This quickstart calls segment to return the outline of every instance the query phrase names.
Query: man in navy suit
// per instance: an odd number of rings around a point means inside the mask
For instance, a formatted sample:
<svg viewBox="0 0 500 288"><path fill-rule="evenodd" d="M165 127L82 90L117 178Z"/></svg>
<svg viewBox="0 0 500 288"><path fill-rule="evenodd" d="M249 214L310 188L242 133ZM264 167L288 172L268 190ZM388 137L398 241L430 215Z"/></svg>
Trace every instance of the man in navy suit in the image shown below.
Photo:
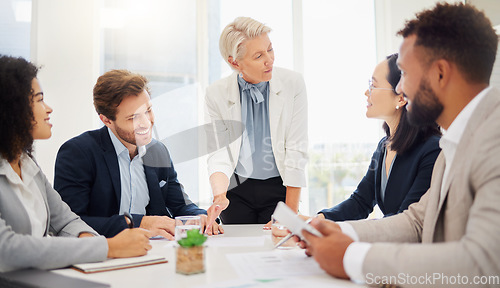
<svg viewBox="0 0 500 288"><path fill-rule="evenodd" d="M93 91L95 108L105 126L100 129L86 132L64 143L58 153L56 161L54 187L71 209L98 232L109 238L132 225L152 231L154 235L162 236L172 240L175 232L175 221L171 218L182 215L201 215L202 226L206 226L206 211L192 203L179 181L168 151L164 144L151 138L154 118L146 77L123 70L112 70L99 77ZM214 223L213 234L223 233L223 228Z"/></svg>

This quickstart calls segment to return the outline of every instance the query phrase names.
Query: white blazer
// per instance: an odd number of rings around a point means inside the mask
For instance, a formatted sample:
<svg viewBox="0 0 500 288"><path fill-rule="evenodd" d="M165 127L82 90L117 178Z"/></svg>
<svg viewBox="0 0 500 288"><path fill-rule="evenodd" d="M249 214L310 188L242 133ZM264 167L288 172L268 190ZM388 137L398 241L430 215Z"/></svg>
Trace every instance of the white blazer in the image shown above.
<svg viewBox="0 0 500 288"><path fill-rule="evenodd" d="M269 105L271 144L278 170L285 186L306 187L306 178L305 167L307 163L308 135L307 96L303 77L298 73L282 68L274 67L272 80L270 80ZM207 126L208 139L209 151L217 150L208 155L208 172L210 176L216 172L223 172L229 179L236 167L240 151L243 126L241 118L241 107L239 87L237 81L237 74L236 70L232 75L217 81L207 88L206 97L206 120L212 124ZM216 145L216 149L211 145Z"/></svg>

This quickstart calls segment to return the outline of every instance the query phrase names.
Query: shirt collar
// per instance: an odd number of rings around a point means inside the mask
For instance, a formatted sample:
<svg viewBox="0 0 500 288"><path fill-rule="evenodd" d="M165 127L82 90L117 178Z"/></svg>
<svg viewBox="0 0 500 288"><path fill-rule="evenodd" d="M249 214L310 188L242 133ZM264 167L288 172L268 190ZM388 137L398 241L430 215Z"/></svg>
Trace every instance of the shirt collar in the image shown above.
<svg viewBox="0 0 500 288"><path fill-rule="evenodd" d="M108 132L109 134L117 156L119 156L126 150L128 155L128 150L115 135L108 126Z"/></svg>
<svg viewBox="0 0 500 288"><path fill-rule="evenodd" d="M451 142L455 144L458 144L465 130L466 126L474 111L480 102L491 89L491 86L484 89L466 105L454 120L444 134L442 138L443 139L448 142Z"/></svg>
<svg viewBox="0 0 500 288"><path fill-rule="evenodd" d="M20 160L21 162L22 177L26 180L33 179L40 170L37 164L25 153L23 153ZM4 157L0 157L0 175L5 175L9 181L15 184L21 184L22 182L21 178L15 173L10 164Z"/></svg>
<svg viewBox="0 0 500 288"><path fill-rule="evenodd" d="M263 95L269 84L269 81L260 82L255 84L250 83L245 80L244 79L240 74L238 74L237 79L240 89L244 89L245 86L253 86L257 88Z"/></svg>

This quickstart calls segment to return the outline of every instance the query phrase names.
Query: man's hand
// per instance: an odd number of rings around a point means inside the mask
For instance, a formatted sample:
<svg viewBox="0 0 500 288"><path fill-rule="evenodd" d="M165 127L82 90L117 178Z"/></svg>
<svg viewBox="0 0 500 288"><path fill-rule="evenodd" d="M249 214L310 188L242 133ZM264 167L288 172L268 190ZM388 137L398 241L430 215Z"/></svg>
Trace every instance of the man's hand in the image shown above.
<svg viewBox="0 0 500 288"><path fill-rule="evenodd" d="M354 242L351 238L342 232L338 224L332 221L315 219L311 223L324 237L318 237L304 230L302 232L307 242L307 248L306 253L313 256L323 270L332 276L345 279L349 279L349 278L344 269L343 264L343 258L348 246Z"/></svg>
<svg viewBox="0 0 500 288"><path fill-rule="evenodd" d="M167 216L144 216L139 227L148 230L152 233L152 236L161 236L169 240L174 240L175 230L175 220Z"/></svg>
<svg viewBox="0 0 500 288"><path fill-rule="evenodd" d="M149 238L153 236L149 231L139 228L133 229L126 229L121 232L114 237L107 239L108 245L108 258L119 258L134 257L139 256L146 255L148 250L149 250L153 247L149 243Z"/></svg>
<svg viewBox="0 0 500 288"><path fill-rule="evenodd" d="M78 238L90 237L94 237L95 235L88 232L83 232L79 234Z"/></svg>
<svg viewBox="0 0 500 288"><path fill-rule="evenodd" d="M207 211L208 219L207 218L207 223L208 223L205 231L208 235L212 235L213 232L216 231L213 226L213 224L217 222L214 221L219 217L220 213L228 207L229 203L229 201L226 196L226 192L218 195L214 196L213 204L211 205Z"/></svg>
<svg viewBox="0 0 500 288"><path fill-rule="evenodd" d="M201 224L201 231L206 231L203 233L206 233L211 236L211 235L215 235L222 234L224 233L223 227L218 224L216 223L218 222L213 221L210 226L211 227L209 230L208 225L209 227L208 219L207 215L201 214L197 216L200 216Z"/></svg>

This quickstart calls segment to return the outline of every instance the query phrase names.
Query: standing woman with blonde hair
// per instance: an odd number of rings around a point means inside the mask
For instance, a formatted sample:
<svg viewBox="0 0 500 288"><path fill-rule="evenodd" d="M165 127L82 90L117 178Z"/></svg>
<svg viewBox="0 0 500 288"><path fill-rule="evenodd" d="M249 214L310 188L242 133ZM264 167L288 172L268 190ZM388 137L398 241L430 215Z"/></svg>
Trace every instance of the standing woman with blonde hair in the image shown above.
<svg viewBox="0 0 500 288"><path fill-rule="evenodd" d="M277 203L282 200L297 213L301 188L306 186L305 166L307 162L308 137L307 118L307 98L304 80L301 75L295 72L274 66L274 50L269 36L270 28L254 19L246 17L239 17L225 27L220 38L219 46L222 57L235 72L231 75L214 83L207 89L206 98L207 115L215 130L210 132L216 134L220 149L208 156L208 169L212 191L214 195L213 204L208 210L209 220L214 219L220 214L223 224L233 224L268 223Z"/></svg>

